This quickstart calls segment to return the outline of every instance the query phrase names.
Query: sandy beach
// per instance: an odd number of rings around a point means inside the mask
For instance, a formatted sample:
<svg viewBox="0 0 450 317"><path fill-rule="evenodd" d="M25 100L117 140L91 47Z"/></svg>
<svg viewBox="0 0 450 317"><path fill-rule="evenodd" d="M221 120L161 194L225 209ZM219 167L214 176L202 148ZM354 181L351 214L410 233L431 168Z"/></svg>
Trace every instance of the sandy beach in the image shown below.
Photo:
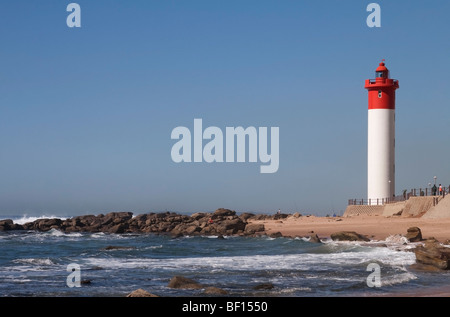
<svg viewBox="0 0 450 317"><path fill-rule="evenodd" d="M389 236L398 234L402 235L406 235L408 227L418 227L421 229L423 238L426 239L432 237L442 242L450 238L450 218L441 219L408 218L398 217L366 216L344 217L326 217L306 216L296 217L290 216L281 220L254 220L249 222L264 224L267 235L268 234L279 232L284 236L309 236L313 230L320 238L330 237L331 234L338 231L354 231L364 235L373 240L384 240Z"/></svg>

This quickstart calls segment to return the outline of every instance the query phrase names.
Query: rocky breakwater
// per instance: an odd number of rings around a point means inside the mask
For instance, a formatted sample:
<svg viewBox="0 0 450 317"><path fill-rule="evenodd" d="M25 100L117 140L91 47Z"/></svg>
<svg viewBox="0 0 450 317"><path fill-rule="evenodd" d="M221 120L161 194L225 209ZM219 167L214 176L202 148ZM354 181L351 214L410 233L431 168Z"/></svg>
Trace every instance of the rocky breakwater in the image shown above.
<svg viewBox="0 0 450 317"><path fill-rule="evenodd" d="M221 208L212 213L195 213L191 215L184 215L171 212L142 214L133 217L133 213L129 212L114 212L106 214L79 216L67 219L40 219L21 225L15 224L10 220L6 220L0 221L0 230L4 231L15 230L23 230L48 231L54 229L67 233L76 232L99 232L119 234L126 233L145 233L166 234L174 236L197 235L203 235L207 236L218 235L258 235L264 233L264 225L255 226L247 223L247 219L252 215L246 214L238 216L236 212L228 209Z"/></svg>

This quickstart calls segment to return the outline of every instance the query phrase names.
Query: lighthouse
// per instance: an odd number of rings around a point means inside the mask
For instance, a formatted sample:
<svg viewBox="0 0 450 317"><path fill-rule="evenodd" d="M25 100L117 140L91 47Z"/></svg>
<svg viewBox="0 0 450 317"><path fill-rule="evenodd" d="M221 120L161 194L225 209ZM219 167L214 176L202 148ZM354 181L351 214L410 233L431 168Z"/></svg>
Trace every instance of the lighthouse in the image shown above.
<svg viewBox="0 0 450 317"><path fill-rule="evenodd" d="M389 72L383 60L376 70L376 78L365 80L365 87L368 91L368 199L370 205L376 205L385 203L395 197L395 93L399 86L398 80L391 79Z"/></svg>

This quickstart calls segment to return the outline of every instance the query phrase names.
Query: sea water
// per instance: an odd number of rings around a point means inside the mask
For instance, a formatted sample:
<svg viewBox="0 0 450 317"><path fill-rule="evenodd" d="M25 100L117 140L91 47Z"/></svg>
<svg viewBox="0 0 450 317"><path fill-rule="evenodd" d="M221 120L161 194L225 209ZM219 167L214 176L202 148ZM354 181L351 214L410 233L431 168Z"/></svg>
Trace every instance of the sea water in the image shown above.
<svg viewBox="0 0 450 317"><path fill-rule="evenodd" d="M411 294L431 288L445 287L450 284L450 273L420 272L411 267L415 262L415 256L411 249L413 245L404 245L404 240L400 237L387 239L381 246L379 241L366 242L336 242L327 240L320 244L310 242L305 238L235 237L187 237L173 238L169 236L146 234L65 233L53 229L47 232L22 231L0 232L0 296L125 296L134 290L141 288L160 296L203 296L203 290L174 289L167 286L173 276L185 276L206 286L215 286L227 291L229 296L383 296ZM71 272L66 269L71 264L79 264L81 281L89 281L78 287L68 287L67 278ZM367 268L373 263L379 266L380 287L369 287L367 280L372 271ZM271 287L260 288L263 284Z"/></svg>

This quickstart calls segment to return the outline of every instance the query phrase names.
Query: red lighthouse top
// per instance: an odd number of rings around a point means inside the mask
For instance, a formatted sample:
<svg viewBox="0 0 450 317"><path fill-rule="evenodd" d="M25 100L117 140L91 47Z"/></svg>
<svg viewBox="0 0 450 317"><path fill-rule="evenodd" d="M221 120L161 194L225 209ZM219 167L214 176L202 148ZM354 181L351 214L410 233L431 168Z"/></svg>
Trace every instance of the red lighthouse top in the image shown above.
<svg viewBox="0 0 450 317"><path fill-rule="evenodd" d="M376 79L367 79L365 82L365 87L369 92L369 109L395 109L395 90L399 88L399 84L398 80L390 79L389 72L388 68L385 66L384 59L379 65L376 71Z"/></svg>
<svg viewBox="0 0 450 317"><path fill-rule="evenodd" d="M379 72L384 72L389 70L386 67L384 62L382 62L378 65L380 66L376 69L377 74Z"/></svg>

